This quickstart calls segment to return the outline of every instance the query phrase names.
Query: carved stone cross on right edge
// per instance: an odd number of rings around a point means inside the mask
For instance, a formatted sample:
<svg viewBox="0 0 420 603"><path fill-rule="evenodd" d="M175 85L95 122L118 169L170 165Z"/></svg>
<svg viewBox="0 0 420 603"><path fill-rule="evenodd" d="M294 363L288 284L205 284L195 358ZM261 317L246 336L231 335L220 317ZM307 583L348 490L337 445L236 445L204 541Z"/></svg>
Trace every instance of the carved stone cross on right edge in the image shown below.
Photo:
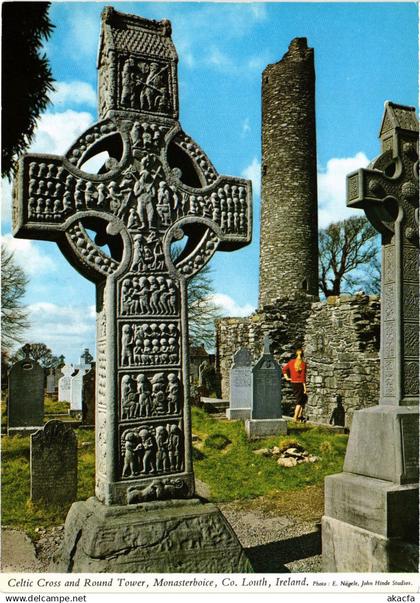
<svg viewBox="0 0 420 603"><path fill-rule="evenodd" d="M177 60L169 21L151 21L107 8L103 11L99 58L99 109L101 121L84 132L63 157L48 155L26 155L20 162L14 201L14 236L56 241L64 255L80 273L96 283L97 299L96 457L96 499L72 506L66 525L67 567L103 571L124 567L126 571L219 571L223 546L232 547L231 571L246 571L239 543L214 508L210 524L202 517L181 521L195 507L180 500L194 497L188 378L187 280L199 271L218 250L232 251L251 241L251 183L242 179L219 176L204 152L182 131L178 119ZM177 505L176 518L154 518L150 511L142 516L142 529L121 531L122 525L140 521L136 503L154 503L167 510ZM108 155L98 173L88 173L89 159L105 151ZM171 252L171 244L187 236L187 244L175 261ZM95 520L96 543L92 545L84 523ZM75 565L73 550L79 540L78 529L86 536ZM213 551L210 557L201 550L207 546ZM112 505L120 505L121 513L111 509ZM110 256L101 248L108 244Z"/></svg>
<svg viewBox="0 0 420 603"><path fill-rule="evenodd" d="M382 235L381 326L381 349L380 356L381 388L379 405L354 412L342 474L327 477L325 481L325 515L323 519L323 570L328 572L405 571L418 572L419 551L418 544L419 400L419 332L418 273L419 245L418 168L418 122L414 108L387 102L381 128L382 154L367 167L349 175L347 181L348 206L363 208L368 219Z"/></svg>

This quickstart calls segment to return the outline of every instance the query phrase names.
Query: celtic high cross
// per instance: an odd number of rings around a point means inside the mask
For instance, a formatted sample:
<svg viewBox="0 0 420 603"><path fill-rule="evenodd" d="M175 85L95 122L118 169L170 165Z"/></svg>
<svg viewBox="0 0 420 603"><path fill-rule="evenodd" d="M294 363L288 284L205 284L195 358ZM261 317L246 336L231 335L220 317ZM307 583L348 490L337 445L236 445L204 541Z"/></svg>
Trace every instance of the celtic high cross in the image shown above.
<svg viewBox="0 0 420 603"><path fill-rule="evenodd" d="M382 234L381 333L381 387L380 404L396 406L417 406L419 398L419 200L418 174L419 166L418 143L418 122L414 108L387 102L380 132L382 153L369 167L349 175L347 182L347 206L362 208L370 222Z"/></svg>
<svg viewBox="0 0 420 603"><path fill-rule="evenodd" d="M189 498L194 494L188 385L187 281L205 265L217 250L231 251L249 243L251 239L251 186L249 181L219 175L203 151L183 132L178 121L177 54L171 39L171 23L151 21L106 8L103 13L98 65L99 73L99 121L79 137L64 156L28 154L21 159L14 192L14 236L55 241L69 262L84 276L96 284L97 310L96 462L96 497L106 504L122 504L169 498ZM87 172L90 158L108 153L98 173ZM185 236L187 243L176 260L171 253L171 244Z"/></svg>

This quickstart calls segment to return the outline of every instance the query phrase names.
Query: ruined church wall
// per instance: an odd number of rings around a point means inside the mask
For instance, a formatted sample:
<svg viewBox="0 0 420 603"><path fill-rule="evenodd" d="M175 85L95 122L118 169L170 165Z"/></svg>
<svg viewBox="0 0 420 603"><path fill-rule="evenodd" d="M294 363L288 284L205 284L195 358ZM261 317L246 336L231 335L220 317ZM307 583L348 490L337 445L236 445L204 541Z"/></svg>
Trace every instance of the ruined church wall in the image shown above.
<svg viewBox="0 0 420 603"><path fill-rule="evenodd" d="M376 296L357 295L354 296L331 297L326 301L313 304L311 314L307 322L305 340L305 354L308 361L308 401L306 414L314 421L329 422L333 410L336 405L335 397L340 394L346 414L346 425L350 427L353 413L355 410L379 404L379 374L380 312L380 302Z"/></svg>
<svg viewBox="0 0 420 603"><path fill-rule="evenodd" d="M295 344L303 343L308 364L308 403L305 414L313 421L328 423L336 403L335 398L340 394L346 413L346 424L350 427L353 411L379 403L379 350L380 304L377 297L362 295L327 299L329 300L315 303L310 296L302 297L298 301L292 297L282 299L247 318L223 318L216 322L216 360L222 383L222 397L229 400L229 374L233 354L242 346L249 348L255 363L262 351L264 334L268 334L273 342L270 348L281 365L289 360ZM289 386L283 380L282 395L285 412L290 412L290 406L294 401Z"/></svg>
<svg viewBox="0 0 420 603"><path fill-rule="evenodd" d="M224 318L216 321L216 365L222 379L222 397L229 399L230 370L233 355L241 346L248 348L255 363L263 351L263 336L268 334L272 342L271 351L280 364L287 362L290 358L295 345L303 345L306 321L310 313L312 304L315 300L314 296L298 293L279 299L272 304L264 306L264 310L258 310L248 318ZM282 390L282 400L285 407L293 401L290 387L285 381Z"/></svg>

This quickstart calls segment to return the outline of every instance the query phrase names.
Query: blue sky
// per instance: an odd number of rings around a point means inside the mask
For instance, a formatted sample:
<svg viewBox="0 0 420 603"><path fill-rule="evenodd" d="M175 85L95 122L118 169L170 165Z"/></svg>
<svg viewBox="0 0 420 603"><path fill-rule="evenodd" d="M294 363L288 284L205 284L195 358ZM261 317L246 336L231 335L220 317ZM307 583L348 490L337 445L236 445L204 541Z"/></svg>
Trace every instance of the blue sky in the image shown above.
<svg viewBox="0 0 420 603"><path fill-rule="evenodd" d="M258 294L259 196L261 105L260 99L261 73L267 64L280 61L293 37L307 37L309 46L315 48L319 218L321 226L355 213L346 209L344 195L346 173L365 165L379 153L378 132L385 100L411 105L417 104L417 7L415 3L378 2L374 3L248 3L114 2L116 9L154 19L170 18L179 58L180 121L184 130L200 144L220 173L252 178L254 185L254 231L252 245L233 253L217 253L212 262L216 301L226 315L247 315L256 307ZM98 2L53 2L49 13L56 29L45 47L57 85L51 104L40 120L36 138L30 150L62 154L80 133L96 120L96 62L101 10L106 4ZM75 362L85 346L94 349L94 285L84 279L67 264L55 244L12 239L10 233L9 186L4 186L3 217L3 239L31 278L26 297L32 323L27 340L46 342L57 354L64 353L68 361Z"/></svg>

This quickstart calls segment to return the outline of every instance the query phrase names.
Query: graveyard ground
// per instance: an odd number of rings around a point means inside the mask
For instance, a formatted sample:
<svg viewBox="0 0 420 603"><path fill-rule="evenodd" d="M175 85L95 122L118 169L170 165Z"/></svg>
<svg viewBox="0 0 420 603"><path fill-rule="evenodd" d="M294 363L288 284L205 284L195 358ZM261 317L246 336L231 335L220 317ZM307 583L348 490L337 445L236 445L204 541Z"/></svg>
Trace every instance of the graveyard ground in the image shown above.
<svg viewBox="0 0 420 603"><path fill-rule="evenodd" d="M323 512L323 482L326 475L341 472L348 436L337 434L319 426L289 424L288 435L250 442L246 438L242 421L228 421L220 416L208 415L201 409L192 407L194 469L199 485L199 493L218 505L233 527L251 559L256 571L320 571L320 537L317 529ZM48 558L60 542L62 528L69 506L33 505L29 499L30 478L29 457L29 437L2 435L2 529L17 529L26 533L35 544L39 558L47 569ZM94 430L78 428L77 432L78 442L78 499L85 499L94 494ZM255 454L255 451L276 446L288 446L300 445L312 455L319 457L317 462L305 463L289 468L278 466L276 458ZM49 403L49 418L62 409Z"/></svg>

